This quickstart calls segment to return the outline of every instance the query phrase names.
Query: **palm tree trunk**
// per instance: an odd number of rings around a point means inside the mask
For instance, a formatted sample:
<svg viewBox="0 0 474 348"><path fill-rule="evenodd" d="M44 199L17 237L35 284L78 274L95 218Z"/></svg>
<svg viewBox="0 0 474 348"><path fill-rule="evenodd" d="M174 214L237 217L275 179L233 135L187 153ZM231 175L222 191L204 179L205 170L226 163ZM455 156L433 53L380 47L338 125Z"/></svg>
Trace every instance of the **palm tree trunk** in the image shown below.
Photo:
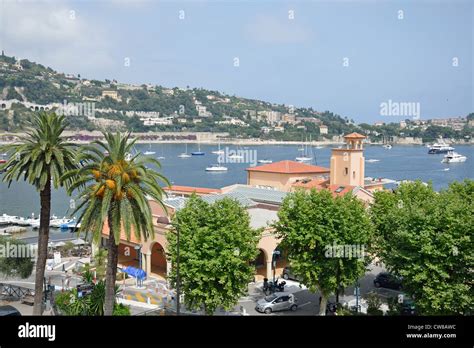
<svg viewBox="0 0 474 348"><path fill-rule="evenodd" d="M104 315L109 316L113 315L113 311L115 303L115 287L117 270L118 256L118 246L115 241L114 233L112 227L112 219L109 213L108 220L109 231L108 248L108 255L106 275L106 281L105 302Z"/></svg>
<svg viewBox="0 0 474 348"><path fill-rule="evenodd" d="M43 289L45 269L48 248L49 236L49 229L51 206L51 178L49 174L44 188L40 193L40 204L41 208L40 213L40 222L38 238L38 249L37 251L38 255L36 263L35 286L35 293L34 300L33 315L42 315L43 309Z"/></svg>

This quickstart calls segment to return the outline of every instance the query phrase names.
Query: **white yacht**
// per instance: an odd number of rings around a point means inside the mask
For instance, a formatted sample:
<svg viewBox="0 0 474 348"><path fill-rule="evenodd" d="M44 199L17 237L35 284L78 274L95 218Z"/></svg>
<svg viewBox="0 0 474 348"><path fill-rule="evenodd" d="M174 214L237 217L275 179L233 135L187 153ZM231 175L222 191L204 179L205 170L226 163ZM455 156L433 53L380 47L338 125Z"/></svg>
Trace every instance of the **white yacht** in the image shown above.
<svg viewBox="0 0 474 348"><path fill-rule="evenodd" d="M269 164L274 162L270 159L261 159L263 160L259 160L256 162L263 164Z"/></svg>
<svg viewBox="0 0 474 348"><path fill-rule="evenodd" d="M50 221L50 227L59 228L60 228L62 225L67 224L74 222L74 220L63 217L62 219L55 219Z"/></svg>
<svg viewBox="0 0 474 348"><path fill-rule="evenodd" d="M187 148L187 142L185 145L185 149L186 149L184 153L182 153L179 155L177 156L180 158L188 158L192 156L189 153L188 155Z"/></svg>
<svg viewBox="0 0 474 348"><path fill-rule="evenodd" d="M151 143L149 146L149 150L144 152L144 156L145 155L147 156L156 154L156 153L155 151L151 151Z"/></svg>
<svg viewBox="0 0 474 348"><path fill-rule="evenodd" d="M366 162L371 163L379 162L381 160L377 159L367 159Z"/></svg>
<svg viewBox="0 0 474 348"><path fill-rule="evenodd" d="M436 154L449 153L449 152L454 150L454 148L448 145L445 141L441 139L438 143L435 143L429 147L428 154Z"/></svg>
<svg viewBox="0 0 474 348"><path fill-rule="evenodd" d="M218 144L218 150L211 151L213 152L211 153L215 154L219 155L224 154L224 150L221 150L220 145L220 141Z"/></svg>
<svg viewBox="0 0 474 348"><path fill-rule="evenodd" d="M449 151L447 155L446 154L441 162L444 163L456 163L465 162L467 159L467 157L453 151Z"/></svg>
<svg viewBox="0 0 474 348"><path fill-rule="evenodd" d="M11 216L10 219L10 223L16 225L23 226L27 226L29 225L28 220L22 217L15 216Z"/></svg>
<svg viewBox="0 0 474 348"><path fill-rule="evenodd" d="M233 155L230 155L226 158L233 159L243 159L243 156L241 155L235 154L231 154Z"/></svg>
<svg viewBox="0 0 474 348"><path fill-rule="evenodd" d="M223 172L228 170L228 168L219 164L213 164L205 169L206 171L211 172Z"/></svg>
<svg viewBox="0 0 474 348"><path fill-rule="evenodd" d="M382 146L387 149L391 149L392 147L393 146L389 144L386 144Z"/></svg>
<svg viewBox="0 0 474 348"><path fill-rule="evenodd" d="M312 158L313 157L304 156L300 156L302 157L297 157L294 159L298 162L311 162Z"/></svg>
<svg viewBox="0 0 474 348"><path fill-rule="evenodd" d="M11 218L9 215L4 214L0 216L0 226L6 225L10 224Z"/></svg>

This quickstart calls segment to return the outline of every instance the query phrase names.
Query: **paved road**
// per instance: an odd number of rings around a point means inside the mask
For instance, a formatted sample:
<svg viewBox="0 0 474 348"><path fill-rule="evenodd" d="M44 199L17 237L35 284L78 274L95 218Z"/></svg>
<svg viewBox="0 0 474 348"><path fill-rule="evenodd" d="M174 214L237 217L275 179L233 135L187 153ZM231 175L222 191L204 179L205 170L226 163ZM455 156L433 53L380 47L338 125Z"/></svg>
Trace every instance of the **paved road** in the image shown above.
<svg viewBox="0 0 474 348"><path fill-rule="evenodd" d="M273 313L269 315L317 315L319 312L319 292L313 293L311 292L303 286L299 287L299 283L295 281L287 281L288 286L285 287L285 291L293 292L298 301L299 307L297 311L283 311ZM378 289L373 286L373 281L378 273L379 273L385 270L383 268L372 264L370 270L359 280L360 286L360 291L362 296L372 292L379 294L382 298L395 297L401 292L387 289ZM249 284L249 295L241 299L238 304L237 308L243 307L248 315L266 315L260 313L255 310L255 306L257 301L265 296L261 289L263 284L261 283ZM354 286L350 286L345 289L344 296L354 296ZM335 302L335 298L333 295L330 300Z"/></svg>

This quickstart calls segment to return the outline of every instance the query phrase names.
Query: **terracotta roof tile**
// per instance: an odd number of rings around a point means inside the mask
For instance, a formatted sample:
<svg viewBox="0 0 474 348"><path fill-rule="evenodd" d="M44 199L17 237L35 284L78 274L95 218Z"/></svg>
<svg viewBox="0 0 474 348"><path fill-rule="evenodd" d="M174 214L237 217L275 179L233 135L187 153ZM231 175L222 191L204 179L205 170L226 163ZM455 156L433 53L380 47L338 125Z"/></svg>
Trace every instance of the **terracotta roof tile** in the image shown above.
<svg viewBox="0 0 474 348"><path fill-rule="evenodd" d="M164 187L164 190L169 191L192 193L194 193L193 192L202 194L219 193L221 192L220 189L206 188L197 187L185 186L173 185L169 187Z"/></svg>
<svg viewBox="0 0 474 348"><path fill-rule="evenodd" d="M365 136L355 132L352 133L348 134L343 137L346 139L364 139L367 137Z"/></svg>
<svg viewBox="0 0 474 348"><path fill-rule="evenodd" d="M293 161L287 160L273 163L260 166L252 167L246 169L247 171L254 172L269 172L273 173L294 174L299 174L322 173L329 173L329 168L311 165Z"/></svg>

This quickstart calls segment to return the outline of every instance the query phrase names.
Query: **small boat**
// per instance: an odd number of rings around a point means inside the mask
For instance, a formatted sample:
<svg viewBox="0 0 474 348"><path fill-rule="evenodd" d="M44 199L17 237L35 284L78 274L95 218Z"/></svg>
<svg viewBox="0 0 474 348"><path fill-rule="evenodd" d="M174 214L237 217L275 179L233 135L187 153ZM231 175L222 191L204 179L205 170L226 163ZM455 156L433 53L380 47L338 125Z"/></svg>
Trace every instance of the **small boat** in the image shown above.
<svg viewBox="0 0 474 348"><path fill-rule="evenodd" d="M219 155L224 154L224 150L221 150L220 145L220 141L218 144L218 150L211 151L213 152L211 153L215 154Z"/></svg>
<svg viewBox="0 0 474 348"><path fill-rule="evenodd" d="M369 163L379 162L381 160L375 159L369 159L365 161Z"/></svg>
<svg viewBox="0 0 474 348"><path fill-rule="evenodd" d="M144 156L145 155L147 156L156 154L156 152L151 150L151 144L149 144L149 150L144 152Z"/></svg>
<svg viewBox="0 0 474 348"><path fill-rule="evenodd" d="M467 157L453 151L449 151L447 155L446 154L441 162L444 163L456 163L465 162L467 159Z"/></svg>
<svg viewBox="0 0 474 348"><path fill-rule="evenodd" d="M263 160L259 160L256 162L263 164L267 164L272 163L274 162L270 159L261 159Z"/></svg>
<svg viewBox="0 0 474 348"><path fill-rule="evenodd" d="M235 154L231 154L233 155L230 155L226 158L233 159L243 159L243 156L241 155Z"/></svg>
<svg viewBox="0 0 474 348"><path fill-rule="evenodd" d="M204 169L209 172L223 172L228 170L228 168L223 166L219 164L215 164L205 168L207 169Z"/></svg>
<svg viewBox="0 0 474 348"><path fill-rule="evenodd" d="M186 148L185 152L180 154L180 155L177 156L180 158L188 158L192 156L188 154L187 151L187 144L185 144L185 148Z"/></svg>
<svg viewBox="0 0 474 348"><path fill-rule="evenodd" d="M23 226L27 226L29 225L27 219L26 219L22 217L15 216L11 216L10 219L10 223L16 225Z"/></svg>
<svg viewBox="0 0 474 348"><path fill-rule="evenodd" d="M63 225L66 224L68 224L74 222L74 220L73 219L69 219L64 217L65 218L59 219L55 219L50 221L50 227L59 228Z"/></svg>
<svg viewBox="0 0 474 348"><path fill-rule="evenodd" d="M307 138L306 140L305 138L305 142L303 142L300 149L297 150L302 151L303 151L303 153L302 155L295 158L296 161L302 163L311 162L313 159L308 152ZM311 136L310 138L310 144L311 142ZM309 149L312 153L311 148Z"/></svg>
<svg viewBox="0 0 474 348"><path fill-rule="evenodd" d="M191 152L191 155L194 156L201 156L205 155L205 153L201 151L199 142L198 145L198 151Z"/></svg>
<svg viewBox="0 0 474 348"><path fill-rule="evenodd" d="M157 159L159 160L163 160L165 159L163 145L161 147L161 156L158 156Z"/></svg>
<svg viewBox="0 0 474 348"><path fill-rule="evenodd" d="M40 226L40 219L38 218L39 219L34 219L36 220L32 222L31 225L33 229L38 229ZM51 226L51 222L53 222L57 220L58 218L57 216L53 215L50 218L50 228Z"/></svg>
<svg viewBox="0 0 474 348"><path fill-rule="evenodd" d="M11 217L9 215L5 214L4 213L1 217L0 215L0 226L9 225L11 220Z"/></svg>
<svg viewBox="0 0 474 348"><path fill-rule="evenodd" d="M312 157L304 156L300 156L302 157L297 157L294 159L298 162L310 162L312 159Z"/></svg>
<svg viewBox="0 0 474 348"><path fill-rule="evenodd" d="M390 149L392 149L392 145L388 144L385 144L384 146L383 144L383 148Z"/></svg>
<svg viewBox="0 0 474 348"><path fill-rule="evenodd" d="M441 140L437 143L435 143L429 147L428 154L438 154L449 153L449 152L454 150L454 148L448 145L444 140Z"/></svg>

